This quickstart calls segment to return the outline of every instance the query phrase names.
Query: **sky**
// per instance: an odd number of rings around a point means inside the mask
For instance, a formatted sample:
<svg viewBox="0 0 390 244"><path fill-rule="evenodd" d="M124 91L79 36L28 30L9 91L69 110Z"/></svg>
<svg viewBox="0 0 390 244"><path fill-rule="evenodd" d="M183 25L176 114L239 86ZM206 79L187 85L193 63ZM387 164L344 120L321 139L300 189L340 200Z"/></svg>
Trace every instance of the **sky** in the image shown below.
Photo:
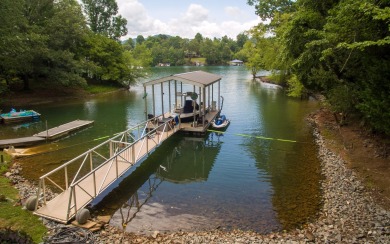
<svg viewBox="0 0 390 244"><path fill-rule="evenodd" d="M247 0L117 0L120 15L128 20L127 26L128 34L121 39L135 38L139 35L146 37L158 34L164 34L193 39L198 32L204 37L214 38L215 37L220 38L226 35L235 40L237 35L260 23L260 19L255 13L255 7L247 5Z"/></svg>

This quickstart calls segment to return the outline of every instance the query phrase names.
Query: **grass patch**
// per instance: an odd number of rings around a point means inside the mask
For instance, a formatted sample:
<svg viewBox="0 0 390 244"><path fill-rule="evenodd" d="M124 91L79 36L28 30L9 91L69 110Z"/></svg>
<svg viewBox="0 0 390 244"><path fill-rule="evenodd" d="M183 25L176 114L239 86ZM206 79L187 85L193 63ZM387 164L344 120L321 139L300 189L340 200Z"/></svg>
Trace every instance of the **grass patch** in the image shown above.
<svg viewBox="0 0 390 244"><path fill-rule="evenodd" d="M11 162L11 158L9 154L5 153L2 151L0 151L0 174L2 175L8 170L10 162Z"/></svg>
<svg viewBox="0 0 390 244"><path fill-rule="evenodd" d="M10 161L9 157L7 157L6 163L1 163L0 169L1 173L0 180L0 190L1 188L0 197L0 229L9 228L13 230L24 232L28 235L33 239L34 243L38 243L42 242L42 239L47 231L46 227L42 223L37 216L33 215L30 211L22 209L22 206L18 206L16 203L18 202L19 198L18 190L13 187L8 179L2 175L7 171L9 167ZM0 152L1 155L5 156L4 152Z"/></svg>
<svg viewBox="0 0 390 244"><path fill-rule="evenodd" d="M194 63L196 62L204 64L206 63L206 58L191 58L191 62ZM186 61L188 62L189 60L187 57Z"/></svg>
<svg viewBox="0 0 390 244"><path fill-rule="evenodd" d="M95 84L89 84L85 89L88 93L95 94L105 93L110 92L117 91L118 89L118 87L112 86L99 85Z"/></svg>

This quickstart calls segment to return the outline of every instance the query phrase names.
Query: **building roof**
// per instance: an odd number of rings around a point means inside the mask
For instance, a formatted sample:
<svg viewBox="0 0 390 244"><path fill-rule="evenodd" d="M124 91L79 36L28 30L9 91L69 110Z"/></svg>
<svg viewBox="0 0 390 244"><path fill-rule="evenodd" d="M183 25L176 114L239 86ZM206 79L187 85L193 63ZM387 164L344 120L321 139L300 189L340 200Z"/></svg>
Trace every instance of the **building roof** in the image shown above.
<svg viewBox="0 0 390 244"><path fill-rule="evenodd" d="M236 60L229 61L232 63L243 63L243 61L235 59Z"/></svg>
<svg viewBox="0 0 390 244"><path fill-rule="evenodd" d="M184 73L178 74L176 74L150 81L143 83L144 88L145 87L150 85L157 84L172 80L180 81L184 83L193 85L204 88L214 83L219 81L223 77L214 74L203 71L195 71L191 72Z"/></svg>

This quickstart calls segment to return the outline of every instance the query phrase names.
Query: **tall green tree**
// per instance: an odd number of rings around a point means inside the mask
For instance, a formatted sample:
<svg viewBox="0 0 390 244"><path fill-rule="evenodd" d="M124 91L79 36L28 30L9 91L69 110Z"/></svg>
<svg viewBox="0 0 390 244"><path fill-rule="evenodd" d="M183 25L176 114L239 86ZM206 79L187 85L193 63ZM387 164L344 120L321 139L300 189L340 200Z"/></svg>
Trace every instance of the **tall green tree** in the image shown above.
<svg viewBox="0 0 390 244"><path fill-rule="evenodd" d="M249 0L246 2L250 5L255 6L256 10L256 14L260 16L263 20L272 19L277 15L289 12L293 12L295 10L294 3L297 1L293 0Z"/></svg>
<svg viewBox="0 0 390 244"><path fill-rule="evenodd" d="M388 1L364 0L360 1L346 0L326 0L322 1L310 0L297 0L292 3L291 8L268 9L264 4L271 1L249 1L257 5L258 13L264 16L273 17L271 24L277 41L276 49L280 70L285 70L290 77L291 84L302 85L313 92L321 92L328 98L336 115L341 115L338 119L342 124L347 118L347 114L354 113L358 115L375 130L390 134L390 126L388 122L390 118L390 107L389 62L390 40L389 36L390 28L390 5ZM276 6L283 1L272 1Z"/></svg>
<svg viewBox="0 0 390 244"><path fill-rule="evenodd" d="M80 6L75 0L62 0L55 4L54 7L55 14L47 22L44 31L45 35L48 37L47 42L47 55L43 61L46 65L43 67L42 72L49 81L64 85L76 85L85 84L85 79L81 78L85 68L85 58L82 54L82 49L84 46L89 31Z"/></svg>
<svg viewBox="0 0 390 244"><path fill-rule="evenodd" d="M27 20L24 15L23 8L24 0L5 0L0 2L0 74L0 81L4 80L6 84L1 88L0 92L7 90L10 85L12 79L19 72L16 68L18 64L17 56L25 50L24 43L27 37L25 31L27 24Z"/></svg>
<svg viewBox="0 0 390 244"><path fill-rule="evenodd" d="M136 42L137 46L138 44L142 44L145 40L145 39L142 35L138 35L136 38Z"/></svg>
<svg viewBox="0 0 390 244"><path fill-rule="evenodd" d="M82 0L84 11L87 17L88 23L90 28L94 33L98 33L105 36L115 40L119 40L119 38L127 34L127 20L120 15L118 15L118 8L116 0Z"/></svg>

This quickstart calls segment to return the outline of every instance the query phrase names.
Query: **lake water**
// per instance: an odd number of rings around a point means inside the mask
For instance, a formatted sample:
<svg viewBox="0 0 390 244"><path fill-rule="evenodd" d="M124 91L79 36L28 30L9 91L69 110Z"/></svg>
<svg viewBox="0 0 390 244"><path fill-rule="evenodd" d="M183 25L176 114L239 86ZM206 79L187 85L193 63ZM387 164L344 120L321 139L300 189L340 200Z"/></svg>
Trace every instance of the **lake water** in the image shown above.
<svg viewBox="0 0 390 244"><path fill-rule="evenodd" d="M306 116L317 108L317 102L310 100L303 101L287 97L283 90L252 81L250 73L243 67L216 66L218 67L164 67L152 69L150 79L200 69L222 76L221 85L221 94L225 99L222 112L231 120L231 124L224 134L209 133L204 137L190 137L178 134L166 141L147 158L133 168L102 196L92 203L94 214L113 215L110 224L136 232L189 230L232 229L252 230L263 233L298 227L314 217L318 211L321 199L320 182L320 165L316 155L316 150L309 126L305 120ZM93 127L85 129L59 141L38 146L30 149L35 155L17 160L23 165L25 177L36 181L43 174L78 155L101 142L100 138L104 138L131 127L144 119L143 89L141 85L126 91L61 103L32 106L27 109L33 109L43 114L40 122L22 125L1 126L0 139L28 136L45 129L47 123L49 128L77 119L95 120ZM273 139L285 139L297 142L275 140Z"/></svg>

